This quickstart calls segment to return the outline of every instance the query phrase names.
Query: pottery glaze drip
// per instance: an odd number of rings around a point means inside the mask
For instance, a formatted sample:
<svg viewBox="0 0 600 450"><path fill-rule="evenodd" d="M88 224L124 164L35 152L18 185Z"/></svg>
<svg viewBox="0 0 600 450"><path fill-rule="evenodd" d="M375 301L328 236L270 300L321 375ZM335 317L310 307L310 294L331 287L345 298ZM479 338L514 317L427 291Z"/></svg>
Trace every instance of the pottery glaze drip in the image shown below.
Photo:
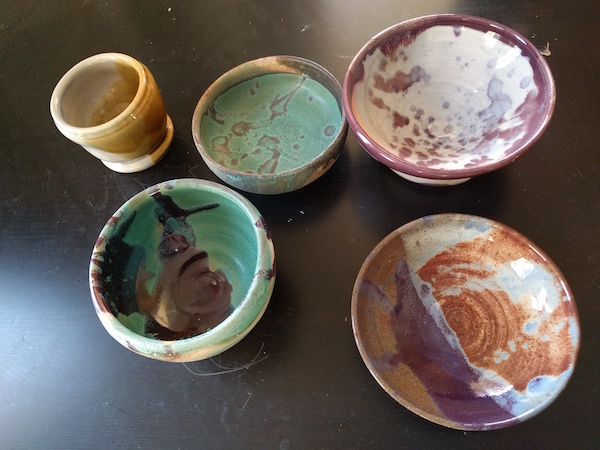
<svg viewBox="0 0 600 450"><path fill-rule="evenodd" d="M118 224L122 229L113 241L106 244L107 258L138 254L139 267L135 275L135 284L126 290L128 296L135 295L136 302L129 301L130 315L119 314L119 318L126 325L143 323L143 329L133 329L140 334L152 336L158 339L172 340L196 335L215 327L232 312L231 299L232 287L222 269L211 270L209 254L196 246L196 237L194 231L187 221L188 216L220 207L218 203L187 209L179 207L171 197L157 190L150 195L154 207L133 212L130 218L121 219L126 223ZM139 237L136 228L141 226L149 227L148 221L161 230L158 244ZM123 279L132 278L134 268L125 266ZM132 315L144 314L144 321L133 321L128 317Z"/></svg>
<svg viewBox="0 0 600 450"><path fill-rule="evenodd" d="M89 271L89 281L93 304L100 321L110 335L126 348L145 357L174 362L198 361L217 355L239 342L253 329L265 312L273 290L276 273L274 246L264 219L248 200L233 190L214 182L195 179L177 179L164 182L141 191L123 204L113 215L100 232L92 253Z"/></svg>

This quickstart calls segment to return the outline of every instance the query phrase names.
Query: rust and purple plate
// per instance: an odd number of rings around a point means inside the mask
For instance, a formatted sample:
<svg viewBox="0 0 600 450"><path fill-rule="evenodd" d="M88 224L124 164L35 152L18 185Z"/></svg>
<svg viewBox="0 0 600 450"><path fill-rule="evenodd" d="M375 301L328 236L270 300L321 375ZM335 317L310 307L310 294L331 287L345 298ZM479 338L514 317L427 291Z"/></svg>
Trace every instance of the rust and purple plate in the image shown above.
<svg viewBox="0 0 600 450"><path fill-rule="evenodd" d="M398 402L415 413L437 424L464 430L487 430L505 427L522 422L546 408L563 390L573 371L579 349L580 335L578 316L572 293L559 269L538 247L516 231L497 222L479 217L459 214L440 214L419 219L398 228L377 245L363 264L354 286L352 302L352 321L355 338L363 360L380 385Z"/></svg>

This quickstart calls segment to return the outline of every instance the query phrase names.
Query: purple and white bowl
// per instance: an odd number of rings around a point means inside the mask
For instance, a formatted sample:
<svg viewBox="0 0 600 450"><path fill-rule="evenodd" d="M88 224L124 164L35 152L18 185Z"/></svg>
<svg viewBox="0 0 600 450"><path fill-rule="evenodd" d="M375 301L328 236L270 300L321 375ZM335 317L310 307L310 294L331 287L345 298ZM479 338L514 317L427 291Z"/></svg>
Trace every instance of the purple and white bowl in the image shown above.
<svg viewBox="0 0 600 450"><path fill-rule="evenodd" d="M533 145L545 131L553 113L556 99L555 85L549 66L535 46L514 30L487 19L463 15L432 15L409 20L390 27L374 37L361 49L350 64L344 80L344 104L349 124L360 143L370 155L405 178L422 184L439 185L455 185L475 176L495 170L513 161Z"/></svg>

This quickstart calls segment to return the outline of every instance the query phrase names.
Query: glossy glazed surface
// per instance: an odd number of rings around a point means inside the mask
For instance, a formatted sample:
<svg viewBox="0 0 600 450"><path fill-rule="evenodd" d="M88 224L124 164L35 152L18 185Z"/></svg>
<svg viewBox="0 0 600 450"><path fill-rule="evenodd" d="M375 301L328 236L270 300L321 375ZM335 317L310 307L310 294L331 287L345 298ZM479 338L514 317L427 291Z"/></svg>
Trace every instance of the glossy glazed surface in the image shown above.
<svg viewBox="0 0 600 450"><path fill-rule="evenodd" d="M96 2L0 1L0 180L0 305L0 449L67 449L290 449L594 449L600 441L600 391L597 387L600 350L600 157L597 128L600 62L596 48L600 2L557 2L553 0L447 0L397 1L250 0L175 2L134 2L108 0ZM171 179L194 177L220 182L200 157L193 142L190 117L198 100L213 81L233 67L264 55L289 54L302 56L326 67L341 82L354 55L376 33L409 18L443 12L471 14L495 20L518 31L542 51L556 79L557 104L549 127L533 148L510 165L452 188L430 188L405 181L366 153L351 131L339 159L323 177L298 191L276 196L244 194L264 216L276 247L277 279L269 306L258 324L242 341L218 356L194 363L174 364L137 356L114 340L101 324L91 305L87 274L93 244L108 219L127 200L146 187ZM518 425L490 432L461 432L434 424L400 405L381 388L363 362L353 338L350 311L352 287L365 257L389 233L413 219L438 212L460 212L493 218L519 231L541 247L562 270L575 296L581 323L581 348L574 372L564 391L545 411ZM88 55L116 49L138 58L153 72L176 130L170 149L163 159L148 170L132 174L115 173L58 133L46 108L53 88L66 70Z"/></svg>
<svg viewBox="0 0 600 450"><path fill-rule="evenodd" d="M224 181L245 191L267 194L276 194L296 190L312 182L326 172L339 156L347 133L347 124L341 102L341 86L325 69L310 61L288 56L278 56L251 61L231 70L216 81L201 98L195 111L192 125L195 142L203 158L216 175Z"/></svg>
<svg viewBox="0 0 600 450"><path fill-rule="evenodd" d="M65 137L80 145L114 171L128 173L144 170L153 165L163 157L169 148L174 133L172 121L166 113L162 97L155 80L148 68L130 56L117 53L104 53L89 57L72 67L60 80L53 91L50 103L50 111L56 126Z"/></svg>
<svg viewBox="0 0 600 450"><path fill-rule="evenodd" d="M332 143L341 125L341 116L336 100L330 92L313 80L296 74L268 74L243 82L217 97L210 115L203 117L200 133L202 141L211 143L206 151L212 159L225 166L235 168L242 172L262 174L276 174L291 170L316 158L322 150Z"/></svg>
<svg viewBox="0 0 600 450"><path fill-rule="evenodd" d="M274 250L263 219L249 202L231 190L211 182L189 179L166 182L148 189L136 195L116 212L102 231L93 252L90 268L90 284L95 307L104 327L122 344L140 354L160 359L180 361L203 359L218 353L239 341L261 317L269 301L275 277Z"/></svg>
<svg viewBox="0 0 600 450"><path fill-rule="evenodd" d="M364 361L377 380L392 397L414 412L438 424L465 430L483 430L506 427L524 421L547 407L564 388L573 371L578 352L580 335L577 311L572 294L561 273L542 251L517 232L496 222L474 216L455 214L443 214L419 219L401 227L386 237L367 258L357 278L353 293L352 314L355 337Z"/></svg>
<svg viewBox="0 0 600 450"><path fill-rule="evenodd" d="M534 143L546 127L554 109L555 95L553 79L549 68L537 50L521 36L504 26L484 19L465 16L440 15L414 19L399 24L374 37L358 54L348 70L345 82L345 102L351 125L366 150L377 159L415 182L414 177L426 178L420 182L434 184L436 180L453 180L466 178L493 170L512 161Z"/></svg>

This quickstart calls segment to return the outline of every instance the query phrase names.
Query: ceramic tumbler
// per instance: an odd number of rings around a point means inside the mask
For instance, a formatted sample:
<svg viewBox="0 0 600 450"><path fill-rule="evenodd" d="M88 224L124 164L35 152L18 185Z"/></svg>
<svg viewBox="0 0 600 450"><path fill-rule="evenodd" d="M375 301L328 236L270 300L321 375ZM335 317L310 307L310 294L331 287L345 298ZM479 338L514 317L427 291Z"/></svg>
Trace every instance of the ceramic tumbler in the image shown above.
<svg viewBox="0 0 600 450"><path fill-rule="evenodd" d="M80 145L113 171L125 173L137 172L151 167L165 155L173 138L173 124L166 111L159 89L150 71L145 65L128 55L117 53L104 53L89 57L75 65L60 79L53 92L50 104L51 115L59 131L70 140Z"/></svg>

